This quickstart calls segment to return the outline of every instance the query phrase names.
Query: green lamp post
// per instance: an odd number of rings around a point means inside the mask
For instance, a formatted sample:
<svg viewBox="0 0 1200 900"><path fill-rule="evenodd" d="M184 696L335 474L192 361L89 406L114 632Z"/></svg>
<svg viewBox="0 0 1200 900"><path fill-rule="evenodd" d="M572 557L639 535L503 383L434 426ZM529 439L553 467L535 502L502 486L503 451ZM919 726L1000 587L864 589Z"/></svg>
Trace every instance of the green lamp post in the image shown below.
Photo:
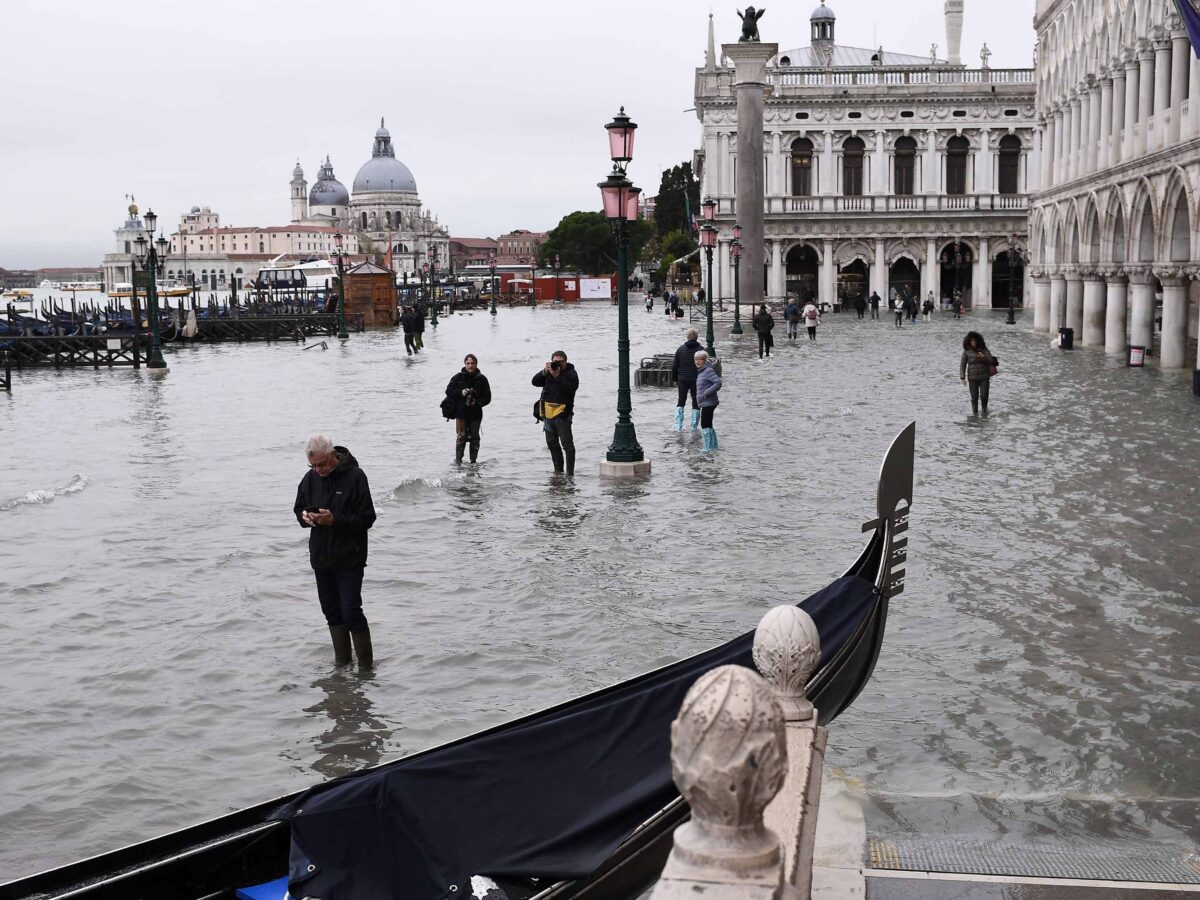
<svg viewBox="0 0 1200 900"><path fill-rule="evenodd" d="M490 312L492 316L497 316L496 279L496 265L497 263L495 250L492 250L490 256L488 265L490 273L491 287L491 307Z"/></svg>
<svg viewBox="0 0 1200 900"><path fill-rule="evenodd" d="M731 244L731 253L733 258L734 276L735 310L735 316L734 323L731 329L731 334L739 335L743 333L740 317L740 283L739 279L740 261L742 250L742 245L740 241L740 226L734 225L734 238Z"/></svg>
<svg viewBox="0 0 1200 900"><path fill-rule="evenodd" d="M348 339L349 335L346 328L345 313L345 289L344 280L345 276L343 251L344 243L343 235L339 232L335 232L334 239L337 254L338 288L339 299L338 306L338 332L337 337L342 340Z"/></svg>
<svg viewBox="0 0 1200 900"><path fill-rule="evenodd" d="M144 274L148 303L148 319L150 331L150 349L147 367L151 370L167 370L167 365L162 355L160 332L158 320L157 276L168 256L169 242L163 237L154 240L158 217L149 209L144 216L146 233L150 234L149 240L144 233L134 241L136 259Z"/></svg>

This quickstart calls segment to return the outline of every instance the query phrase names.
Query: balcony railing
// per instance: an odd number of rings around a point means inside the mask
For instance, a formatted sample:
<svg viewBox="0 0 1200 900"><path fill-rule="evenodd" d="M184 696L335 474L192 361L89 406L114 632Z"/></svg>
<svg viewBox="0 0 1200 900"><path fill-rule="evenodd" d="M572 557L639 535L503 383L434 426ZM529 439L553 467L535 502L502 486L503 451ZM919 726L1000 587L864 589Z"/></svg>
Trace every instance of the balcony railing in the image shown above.
<svg viewBox="0 0 1200 900"><path fill-rule="evenodd" d="M997 84L1034 84L1034 69L950 69L938 67L909 68L821 69L790 67L780 67L768 70L767 83L787 87L845 87L862 86L867 87L907 85Z"/></svg>
<svg viewBox="0 0 1200 900"><path fill-rule="evenodd" d="M816 196L806 197L776 196L764 198L764 211L768 214L821 213L855 212L860 213L971 211L1026 211L1029 207L1029 196L1024 194L917 195ZM732 202L728 198L721 204L720 213L734 214Z"/></svg>

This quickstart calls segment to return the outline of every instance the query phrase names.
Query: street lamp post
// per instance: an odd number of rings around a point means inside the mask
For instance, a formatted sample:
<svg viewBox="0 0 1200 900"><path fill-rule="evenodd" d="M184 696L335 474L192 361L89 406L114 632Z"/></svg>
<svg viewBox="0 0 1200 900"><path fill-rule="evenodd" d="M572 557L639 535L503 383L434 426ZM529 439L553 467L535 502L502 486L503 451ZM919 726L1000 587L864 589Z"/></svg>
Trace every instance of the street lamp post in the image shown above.
<svg viewBox="0 0 1200 900"><path fill-rule="evenodd" d="M432 307L430 323L432 326L436 327L438 323L438 302L436 286L436 278L438 257L437 246L432 246L429 252L429 264L430 294Z"/></svg>
<svg viewBox="0 0 1200 900"><path fill-rule="evenodd" d="M496 255L493 249L489 261L489 265L491 284L491 315L496 317L497 313L496 282Z"/></svg>
<svg viewBox="0 0 1200 900"><path fill-rule="evenodd" d="M626 168L631 160L636 126L625 114L623 108L607 126L613 168L610 175L598 185L602 193L604 212L614 229L618 248L618 367L617 418L613 440L606 455L606 462L612 464L637 464L645 461L642 447L638 443L631 415L632 410L629 371L628 292L628 251L629 241L626 222L638 217L638 196L640 192L626 177ZM642 474L648 471L648 465L636 466L627 474Z"/></svg>
<svg viewBox="0 0 1200 900"><path fill-rule="evenodd" d="M734 323L731 329L731 334L739 335L743 333L740 317L740 284L739 275L742 246L740 240L742 232L740 224L735 223L732 229L733 237L731 245L731 252L733 257L734 273L735 313Z"/></svg>
<svg viewBox="0 0 1200 900"><path fill-rule="evenodd" d="M706 295L707 346L706 350L711 357L715 356L714 345L713 304L713 251L716 246L718 233L714 223L717 204L710 196L702 204L702 213L705 224L701 229L701 244L705 249L708 279L708 287Z"/></svg>
<svg viewBox="0 0 1200 900"><path fill-rule="evenodd" d="M554 266L556 286L556 294L555 303L562 303L561 293L560 274L560 256L556 252L554 260Z"/></svg>
<svg viewBox="0 0 1200 900"><path fill-rule="evenodd" d="M1008 310L1006 324L1016 324L1014 308L1017 290L1016 272L1018 263L1022 261L1021 254L1016 242L1016 236L1012 235L1009 242L1009 287Z"/></svg>
<svg viewBox="0 0 1200 900"><path fill-rule="evenodd" d="M148 210L144 216L146 231L149 235L149 240L144 233L134 241L136 261L147 275L146 286L148 305L148 318L151 337L151 344L147 369L166 371L167 365L162 355L158 319L157 288L156 281L158 272L167 259L169 246L165 238L159 237L156 242L153 237L156 229L157 217L152 210Z"/></svg>
<svg viewBox="0 0 1200 900"><path fill-rule="evenodd" d="M343 235L339 232L335 232L334 241L337 254L338 288L339 299L338 306L338 338L342 340L348 339L349 335L346 329L345 316L345 291L344 278Z"/></svg>

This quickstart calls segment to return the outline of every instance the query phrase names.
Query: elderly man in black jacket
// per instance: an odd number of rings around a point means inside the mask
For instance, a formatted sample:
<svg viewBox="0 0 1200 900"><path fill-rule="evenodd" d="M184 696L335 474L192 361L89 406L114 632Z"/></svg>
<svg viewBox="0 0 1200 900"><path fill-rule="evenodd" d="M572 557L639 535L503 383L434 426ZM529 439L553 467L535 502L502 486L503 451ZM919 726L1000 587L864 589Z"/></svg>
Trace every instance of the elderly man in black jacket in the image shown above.
<svg viewBox="0 0 1200 900"><path fill-rule="evenodd" d="M369 668L373 662L373 649L368 623L362 609L361 589L367 557L368 533L376 517L367 477L347 448L335 445L325 435L314 435L304 444L309 470L299 484L294 508L295 516L302 527L311 529L309 540L310 562L315 574L320 604L330 630L337 666L351 662L351 642L361 669Z"/></svg>
<svg viewBox="0 0 1200 900"><path fill-rule="evenodd" d="M562 350L552 352L551 359L532 377L532 385L541 388L542 420L546 442L551 454L555 473L561 473L565 470L568 477L574 477L575 451L572 428L574 398L579 386L579 379L574 366L567 361L567 354Z"/></svg>
<svg viewBox="0 0 1200 900"><path fill-rule="evenodd" d="M677 406L675 410L674 430L682 431L686 399L690 393L692 406L691 429L698 428L700 417L696 391L697 369L694 360L695 353L704 348L698 341L698 332L694 329L688 329L685 342L675 352L672 367L672 379L677 386Z"/></svg>

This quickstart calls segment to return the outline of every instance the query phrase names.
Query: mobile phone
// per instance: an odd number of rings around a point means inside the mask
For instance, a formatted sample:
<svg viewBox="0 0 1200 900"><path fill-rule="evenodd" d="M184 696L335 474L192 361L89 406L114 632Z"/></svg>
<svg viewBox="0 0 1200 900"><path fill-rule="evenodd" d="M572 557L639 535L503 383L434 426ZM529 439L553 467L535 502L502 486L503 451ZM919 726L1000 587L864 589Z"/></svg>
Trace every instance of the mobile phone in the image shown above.
<svg viewBox="0 0 1200 900"><path fill-rule="evenodd" d="M315 506L309 506L304 509L304 512L311 514L315 514L319 512L319 508Z"/></svg>

